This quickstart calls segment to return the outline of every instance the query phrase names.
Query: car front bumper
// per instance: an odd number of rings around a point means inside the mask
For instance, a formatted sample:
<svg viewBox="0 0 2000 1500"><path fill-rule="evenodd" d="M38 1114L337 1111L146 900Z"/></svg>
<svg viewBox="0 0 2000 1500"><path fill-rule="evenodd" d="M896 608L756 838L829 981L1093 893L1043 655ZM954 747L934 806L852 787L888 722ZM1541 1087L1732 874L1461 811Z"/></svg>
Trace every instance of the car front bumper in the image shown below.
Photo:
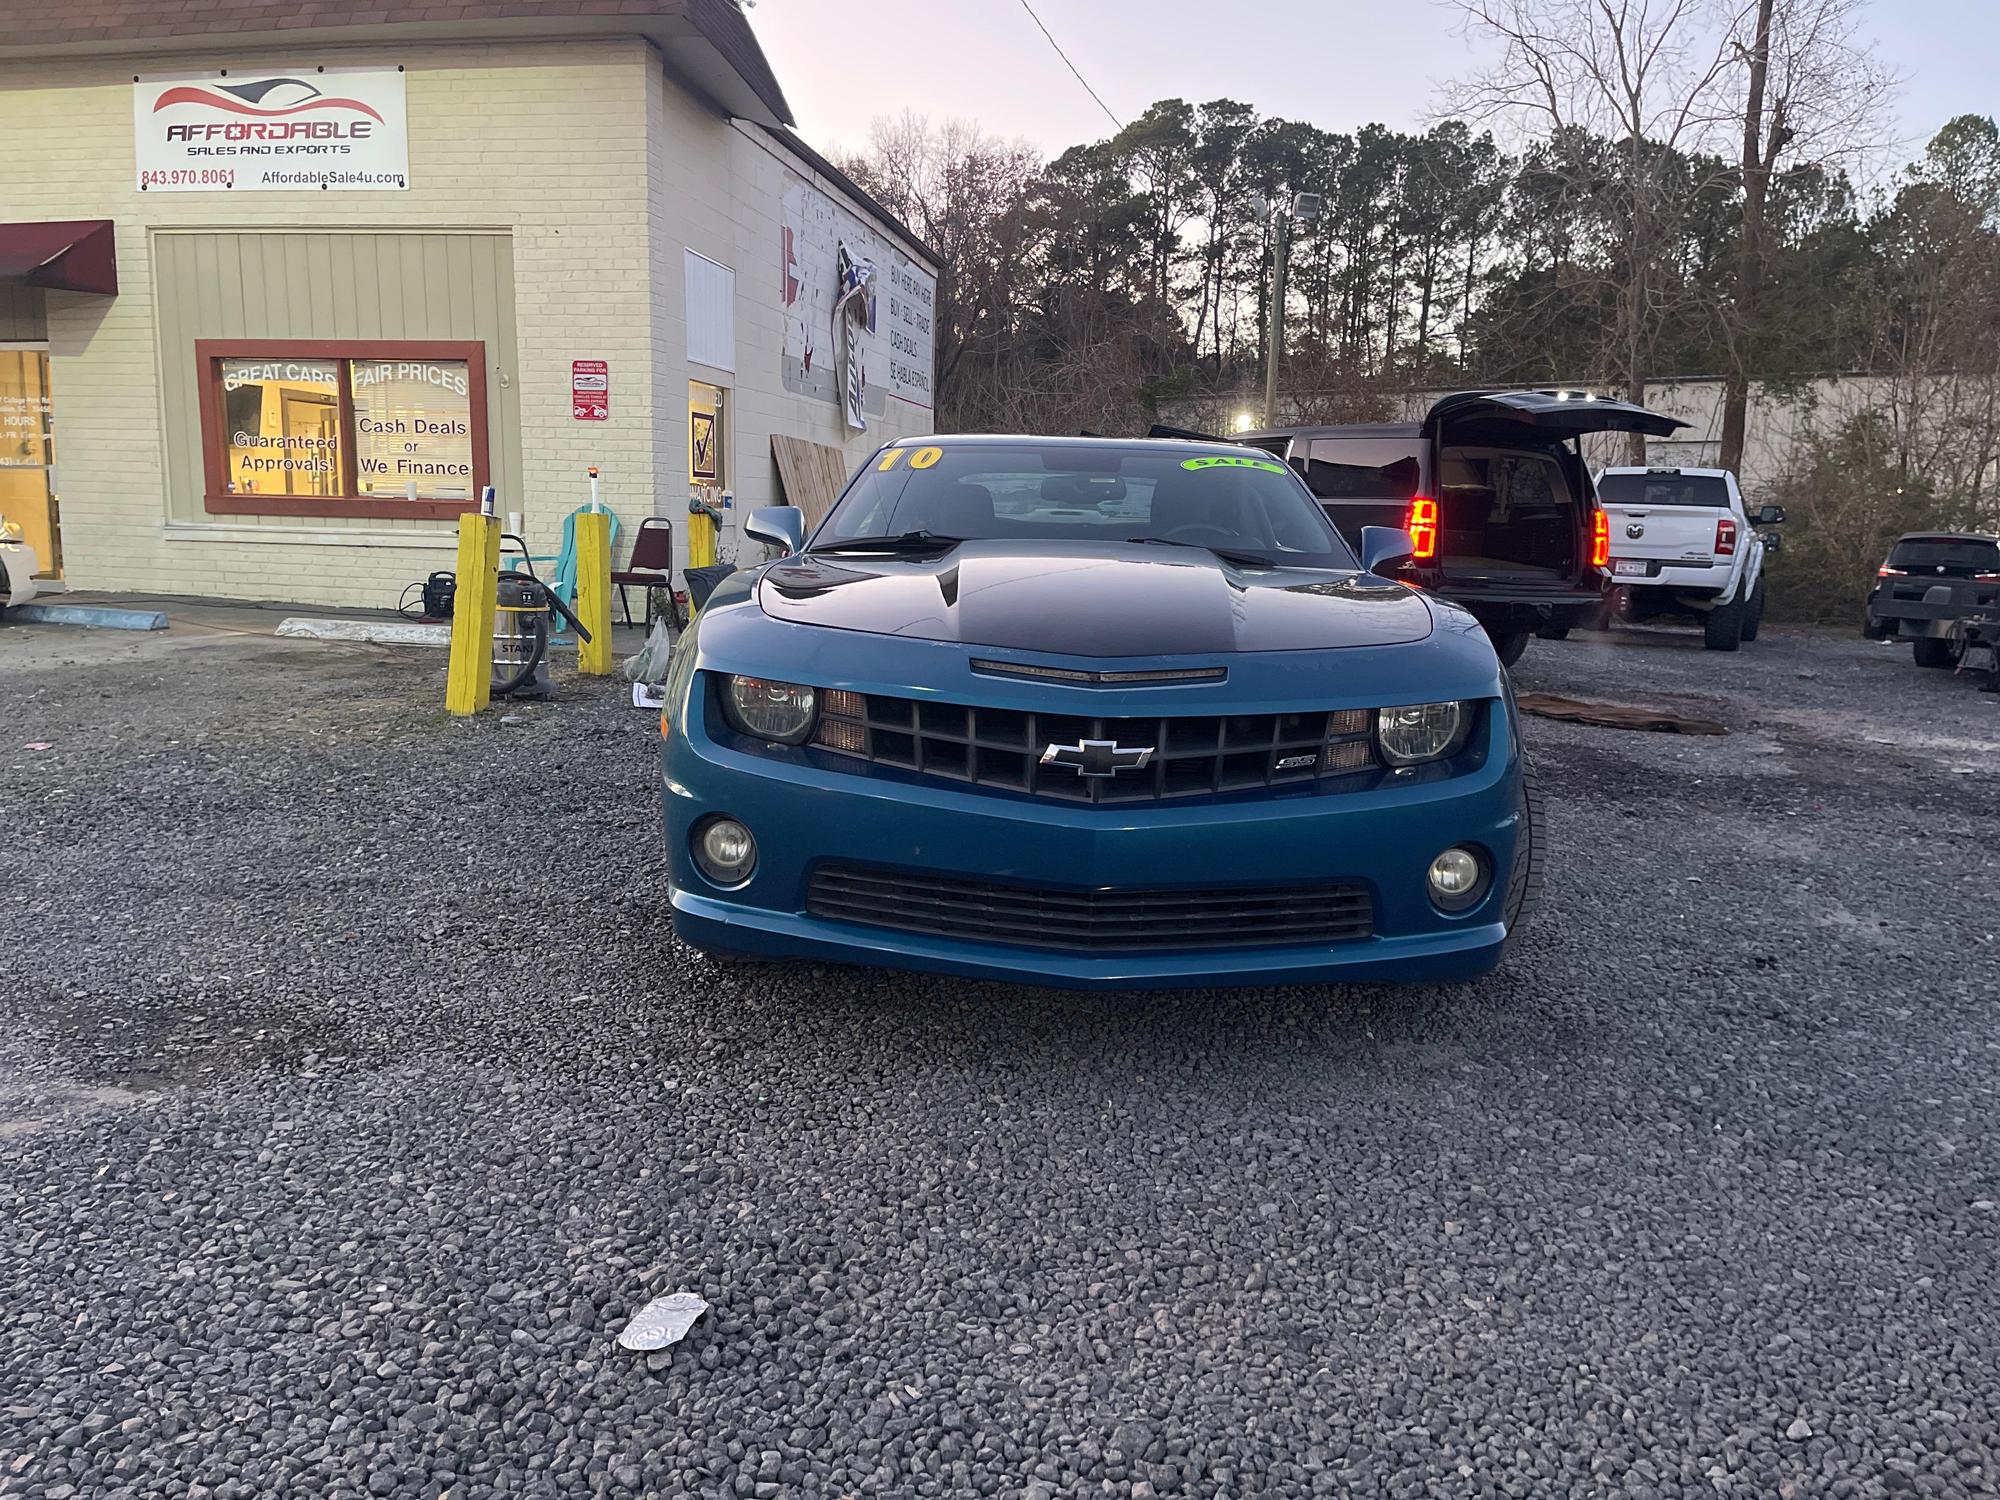
<svg viewBox="0 0 2000 1500"><path fill-rule="evenodd" d="M1503 912L1522 816L1520 774L1504 703L1494 700L1483 718L1484 754L1471 770L1445 779L1225 803L1074 806L804 766L732 749L704 736L698 700L685 731L669 738L663 763L664 815L676 931L695 946L766 958L829 960L1073 988L1228 986L1334 981L1437 982L1474 978L1498 964L1506 935ZM848 865L1074 890L1194 890L1344 882L1367 887L1373 907L1373 936L1304 946L1118 952L1056 950L825 920L806 911L806 892L815 865L829 858ZM759 844L756 868L739 889L717 889L695 867L688 842L697 821L725 813L748 825ZM1454 844L1476 844L1488 854L1492 875L1484 898L1468 912L1445 915L1428 898L1425 873L1436 854Z"/></svg>

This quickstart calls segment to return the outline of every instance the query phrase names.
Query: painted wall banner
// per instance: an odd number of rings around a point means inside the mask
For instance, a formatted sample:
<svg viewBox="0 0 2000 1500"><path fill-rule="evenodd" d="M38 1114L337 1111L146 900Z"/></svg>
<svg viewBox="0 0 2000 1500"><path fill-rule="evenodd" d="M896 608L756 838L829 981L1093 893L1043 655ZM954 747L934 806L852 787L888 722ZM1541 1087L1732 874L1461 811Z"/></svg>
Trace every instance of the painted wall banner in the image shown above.
<svg viewBox="0 0 2000 1500"><path fill-rule="evenodd" d="M141 191L310 190L404 190L410 185L404 79L401 69L312 67L199 75L141 76L133 87L137 185Z"/></svg>
<svg viewBox="0 0 2000 1500"><path fill-rule="evenodd" d="M571 383L573 418L580 421L608 421L609 401L608 362L600 360L574 360L572 364Z"/></svg>
<svg viewBox="0 0 2000 1500"><path fill-rule="evenodd" d="M850 426L857 413L880 415L892 399L930 410L933 406L935 277L843 204L795 176L784 191L780 235L781 300L784 314L781 374L785 389L841 406ZM843 272L843 249L848 273L865 264L873 271L858 290ZM837 342L835 308L845 302Z"/></svg>
<svg viewBox="0 0 2000 1500"><path fill-rule="evenodd" d="M876 271L872 261L856 256L844 241L837 244L837 271L840 294L834 305L832 320L833 343L838 352L844 421L851 430L866 431L867 368L862 344L863 330L872 329L875 309L873 287Z"/></svg>

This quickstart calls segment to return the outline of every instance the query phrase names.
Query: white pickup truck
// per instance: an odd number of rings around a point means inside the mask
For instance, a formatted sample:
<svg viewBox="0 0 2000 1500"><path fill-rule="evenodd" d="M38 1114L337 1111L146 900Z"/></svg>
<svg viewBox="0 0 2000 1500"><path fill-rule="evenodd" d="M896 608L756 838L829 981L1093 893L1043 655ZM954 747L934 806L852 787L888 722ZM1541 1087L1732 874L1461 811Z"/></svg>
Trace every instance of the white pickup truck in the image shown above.
<svg viewBox="0 0 2000 1500"><path fill-rule="evenodd" d="M1636 623L1661 616L1693 614L1702 620L1705 649L1734 652L1742 641L1755 641L1766 609L1763 565L1766 548L1776 550L1778 538L1761 538L1752 525L1776 525L1785 518L1781 507L1764 506L1752 517L1746 510L1735 474L1724 469L1610 467L1597 476L1597 494L1608 521L1613 614Z"/></svg>

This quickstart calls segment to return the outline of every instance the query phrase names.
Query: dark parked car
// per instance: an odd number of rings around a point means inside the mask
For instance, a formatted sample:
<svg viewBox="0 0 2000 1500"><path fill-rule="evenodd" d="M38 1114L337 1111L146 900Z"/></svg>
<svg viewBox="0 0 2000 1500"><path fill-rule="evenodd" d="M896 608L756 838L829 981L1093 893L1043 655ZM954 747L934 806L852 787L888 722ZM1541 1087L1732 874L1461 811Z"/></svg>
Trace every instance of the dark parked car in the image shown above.
<svg viewBox="0 0 2000 1500"><path fill-rule="evenodd" d="M1608 531L1581 448L1583 436L1612 430L1666 437L1686 423L1630 403L1568 391L1509 391L1456 393L1435 403L1420 422L1294 427L1245 433L1238 440L1282 456L1302 475L1344 537L1354 546L1364 525L1385 525L1408 530L1416 555L1397 576L1466 608L1484 625L1503 663L1516 661L1534 631L1557 637L1595 617L1602 604L1610 556Z"/></svg>
<svg viewBox="0 0 2000 1500"><path fill-rule="evenodd" d="M1867 601L1863 635L1876 640L1912 640L1915 662L1919 667L1948 668L1955 665L1962 649L1963 633L1956 629L1957 621L2000 607L2000 538L1980 533L1920 532L1901 536L1878 571L1877 581Z"/></svg>

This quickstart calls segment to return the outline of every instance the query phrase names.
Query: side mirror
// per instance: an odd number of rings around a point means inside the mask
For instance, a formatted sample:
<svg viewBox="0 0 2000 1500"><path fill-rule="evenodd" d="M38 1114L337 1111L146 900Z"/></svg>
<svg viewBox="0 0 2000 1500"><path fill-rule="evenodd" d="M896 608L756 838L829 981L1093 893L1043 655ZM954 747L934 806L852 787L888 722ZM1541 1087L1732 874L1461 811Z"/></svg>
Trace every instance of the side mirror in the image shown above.
<svg viewBox="0 0 2000 1500"><path fill-rule="evenodd" d="M1762 544L1766 553L1777 553L1783 549L1783 536L1778 534L1772 534L1762 537Z"/></svg>
<svg viewBox="0 0 2000 1500"><path fill-rule="evenodd" d="M1783 507L1774 505L1764 505L1758 511L1754 519L1756 524L1763 525L1775 525L1783 523L1786 518L1786 513Z"/></svg>
<svg viewBox="0 0 2000 1500"><path fill-rule="evenodd" d="M1363 568L1370 573L1382 574L1412 559L1415 551L1414 541L1406 530L1394 527L1370 525L1361 529L1361 548Z"/></svg>
<svg viewBox="0 0 2000 1500"><path fill-rule="evenodd" d="M745 535L778 548L783 555L791 555L802 551L804 542L804 518L801 511L791 506L768 506L751 510L744 519L743 530Z"/></svg>

